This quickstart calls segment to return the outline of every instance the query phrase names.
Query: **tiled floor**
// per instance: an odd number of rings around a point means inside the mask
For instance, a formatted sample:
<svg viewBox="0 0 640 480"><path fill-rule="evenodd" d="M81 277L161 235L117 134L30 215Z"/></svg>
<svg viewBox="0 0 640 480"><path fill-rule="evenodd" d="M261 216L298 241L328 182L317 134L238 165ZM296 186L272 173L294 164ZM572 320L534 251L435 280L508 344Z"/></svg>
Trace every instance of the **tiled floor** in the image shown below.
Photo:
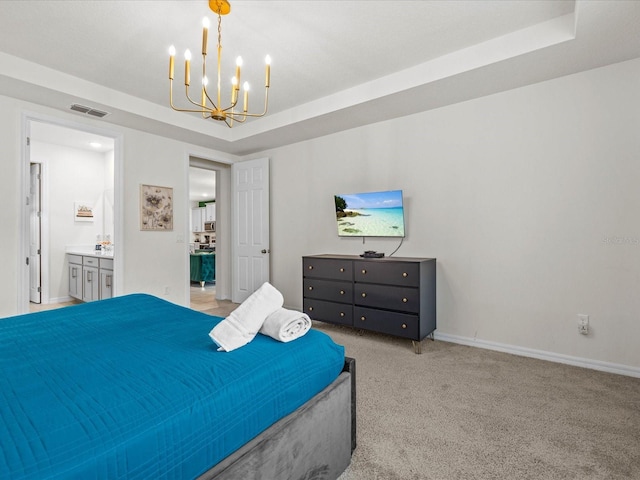
<svg viewBox="0 0 640 480"><path fill-rule="evenodd" d="M238 305L228 300L216 300L215 295L215 284L205 284L205 288L201 288L199 283L193 282L190 288L190 307L195 310L211 315L225 317L229 315ZM38 304L30 303L30 312L35 312L49 310L76 304L82 302L76 301L67 302L52 304Z"/></svg>

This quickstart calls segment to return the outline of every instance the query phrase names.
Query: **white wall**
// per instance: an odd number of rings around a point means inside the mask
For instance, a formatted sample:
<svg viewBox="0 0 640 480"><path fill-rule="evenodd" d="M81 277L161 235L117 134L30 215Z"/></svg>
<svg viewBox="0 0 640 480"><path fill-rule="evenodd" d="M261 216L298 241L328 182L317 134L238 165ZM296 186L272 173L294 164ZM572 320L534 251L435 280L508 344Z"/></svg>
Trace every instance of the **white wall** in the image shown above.
<svg viewBox="0 0 640 480"><path fill-rule="evenodd" d="M116 245L116 254L123 267L116 272L117 294L147 292L179 304L188 304L188 216L190 212L188 202L188 155L229 163L238 159L232 155L191 145L93 119L44 107L0 95L0 166L2 172L0 179L0 241L0 317L16 314L22 310L18 300L18 268L25 269L24 259L19 259L22 223L20 216L22 191L20 185L23 180L20 165L23 149L22 123L24 114L53 118L70 123L80 123L95 129L107 129L122 136L122 165L123 199L122 212L123 220L122 245ZM139 193L141 184L160 185L174 188L174 230L170 232L141 232L139 221Z"/></svg>
<svg viewBox="0 0 640 480"><path fill-rule="evenodd" d="M363 241L337 238L334 216L333 194L354 191L404 189L408 235L396 256L437 257L437 333L472 342L485 342L632 367L640 368L640 188L640 87L640 60L635 60L407 117L368 126L254 155L271 157L272 283L283 292L288 306L301 308L301 255L320 253L360 254L365 248L390 253L398 244L398 240ZM577 313L590 314L591 334L585 337L578 334Z"/></svg>
<svg viewBox="0 0 640 480"><path fill-rule="evenodd" d="M48 286L47 296L52 303L68 299L68 272L66 266L66 247L95 245L97 235L113 234L113 153L99 153L31 140L31 162L42 163L44 171L43 180L46 184L47 198L43 198L44 210L48 217L42 226L48 226L48 234L43 237L48 238L47 253L49 278L45 281ZM92 222L75 221L74 204L79 201L86 202L93 206L94 217Z"/></svg>
<svg viewBox="0 0 640 480"><path fill-rule="evenodd" d="M271 157L272 281L284 294L288 306L301 307L301 255L326 252L358 254L365 248L391 252L398 241L381 240L364 245L357 239L338 239L334 228L332 195L341 192L400 188L405 191L408 236L397 255L438 257L438 333L472 341L496 343L639 369L640 255L640 163L636 159L640 146L640 60L635 60L407 117L344 132L255 155ZM123 136L124 215L122 293L145 291L185 304L187 269L186 243L179 243L178 235L188 232L188 154L231 162L233 157L125 128L108 125ZM0 96L0 199L4 208L0 209L0 315L16 314L19 241L21 122L25 109L76 121L81 117ZM140 183L174 187L175 204L174 232L140 232L137 206ZM592 334L587 337L577 334L577 313L590 314ZM88 124L102 127L106 123L87 119Z"/></svg>

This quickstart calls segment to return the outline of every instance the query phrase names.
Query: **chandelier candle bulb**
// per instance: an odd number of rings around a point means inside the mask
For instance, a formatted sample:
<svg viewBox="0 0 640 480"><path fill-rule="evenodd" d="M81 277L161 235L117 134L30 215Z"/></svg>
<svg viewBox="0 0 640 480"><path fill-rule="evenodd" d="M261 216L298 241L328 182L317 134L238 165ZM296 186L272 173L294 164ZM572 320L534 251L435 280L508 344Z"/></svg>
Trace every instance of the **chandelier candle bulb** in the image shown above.
<svg viewBox="0 0 640 480"><path fill-rule="evenodd" d="M169 65L169 79L172 80L174 79L174 61L176 50L175 52L175 48L172 44L169 49L170 60Z"/></svg>
<svg viewBox="0 0 640 480"><path fill-rule="evenodd" d="M243 111L246 112L248 111L248 100L249 86L248 82L245 82L243 86L244 90L244 102Z"/></svg>
<svg viewBox="0 0 640 480"><path fill-rule="evenodd" d="M191 54L190 50L187 49L185 52L185 86L189 86L190 84L190 66Z"/></svg>
<svg viewBox="0 0 640 480"><path fill-rule="evenodd" d="M209 19L205 17L204 19L203 17L203 25L202 46L202 55L205 56L207 55L208 32L209 26L210 28L210 23Z"/></svg>
<svg viewBox="0 0 640 480"><path fill-rule="evenodd" d="M237 96L239 88L238 83L237 77L233 77L232 80L232 87L231 100L232 108L237 102Z"/></svg>
<svg viewBox="0 0 640 480"><path fill-rule="evenodd" d="M206 87L208 84L208 79L205 75L202 80L202 93L201 106L204 107L206 106ZM203 116L206 117L206 115L203 111Z"/></svg>
<svg viewBox="0 0 640 480"><path fill-rule="evenodd" d="M242 57L238 56L236 60L236 67L235 78L237 79L237 83L238 87L239 88L241 76L240 75L241 71L241 67L243 63Z"/></svg>
<svg viewBox="0 0 640 480"><path fill-rule="evenodd" d="M266 71L265 86L267 89L270 85L270 70L271 58L268 54L265 59L266 67Z"/></svg>

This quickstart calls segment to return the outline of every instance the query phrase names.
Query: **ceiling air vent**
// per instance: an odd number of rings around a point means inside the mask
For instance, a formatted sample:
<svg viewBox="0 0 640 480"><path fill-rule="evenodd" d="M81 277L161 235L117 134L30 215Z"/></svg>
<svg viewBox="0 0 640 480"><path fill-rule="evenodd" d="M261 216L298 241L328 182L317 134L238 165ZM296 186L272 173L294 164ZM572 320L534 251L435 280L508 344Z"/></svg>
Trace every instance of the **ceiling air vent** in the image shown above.
<svg viewBox="0 0 640 480"><path fill-rule="evenodd" d="M101 111L84 105L78 104L72 104L70 107L71 110L96 117L101 118L109 114L108 112Z"/></svg>

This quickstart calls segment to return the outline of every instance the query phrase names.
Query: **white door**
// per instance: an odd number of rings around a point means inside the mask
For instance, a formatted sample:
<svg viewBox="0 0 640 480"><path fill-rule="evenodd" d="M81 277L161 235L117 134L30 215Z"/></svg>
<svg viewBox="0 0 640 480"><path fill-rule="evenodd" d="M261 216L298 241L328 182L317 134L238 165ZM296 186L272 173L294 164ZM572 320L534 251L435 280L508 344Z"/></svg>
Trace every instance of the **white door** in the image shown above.
<svg viewBox="0 0 640 480"><path fill-rule="evenodd" d="M30 165L30 181L29 204L29 229L30 233L29 250L29 282L30 302L40 304L41 302L41 207L40 164L35 163Z"/></svg>
<svg viewBox="0 0 640 480"><path fill-rule="evenodd" d="M269 158L259 159L232 164L231 172L232 182L232 302L240 303L270 278L269 254L270 250L269 241Z"/></svg>

